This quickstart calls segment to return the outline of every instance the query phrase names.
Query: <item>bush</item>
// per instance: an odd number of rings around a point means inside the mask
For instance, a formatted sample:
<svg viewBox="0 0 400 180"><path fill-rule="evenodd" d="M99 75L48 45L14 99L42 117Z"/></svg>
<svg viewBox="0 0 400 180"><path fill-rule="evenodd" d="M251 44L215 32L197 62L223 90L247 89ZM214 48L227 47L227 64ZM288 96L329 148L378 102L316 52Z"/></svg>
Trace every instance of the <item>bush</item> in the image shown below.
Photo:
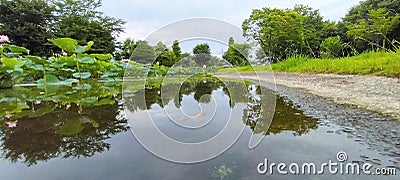
<svg viewBox="0 0 400 180"><path fill-rule="evenodd" d="M321 57L324 58L332 58L339 57L342 49L342 44L340 39L337 35L336 37L330 37L326 39L321 43L320 47Z"/></svg>

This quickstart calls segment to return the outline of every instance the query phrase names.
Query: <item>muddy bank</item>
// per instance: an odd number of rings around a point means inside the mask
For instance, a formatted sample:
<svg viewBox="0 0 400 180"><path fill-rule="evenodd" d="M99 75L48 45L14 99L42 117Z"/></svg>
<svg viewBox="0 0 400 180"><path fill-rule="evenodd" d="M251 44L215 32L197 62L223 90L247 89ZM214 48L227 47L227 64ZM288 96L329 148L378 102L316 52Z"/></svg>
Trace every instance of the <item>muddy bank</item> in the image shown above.
<svg viewBox="0 0 400 180"><path fill-rule="evenodd" d="M369 110L400 119L400 79L383 77L371 76L347 75L325 74L307 74L285 73L273 73L273 77L271 73L258 73L259 80L270 83L276 82L277 85L281 85L292 88L297 88L302 89L308 92L331 100L336 103L356 106L358 108ZM241 73L242 78L257 80L257 76L253 73ZM225 74L221 77L237 78L239 75L229 74Z"/></svg>

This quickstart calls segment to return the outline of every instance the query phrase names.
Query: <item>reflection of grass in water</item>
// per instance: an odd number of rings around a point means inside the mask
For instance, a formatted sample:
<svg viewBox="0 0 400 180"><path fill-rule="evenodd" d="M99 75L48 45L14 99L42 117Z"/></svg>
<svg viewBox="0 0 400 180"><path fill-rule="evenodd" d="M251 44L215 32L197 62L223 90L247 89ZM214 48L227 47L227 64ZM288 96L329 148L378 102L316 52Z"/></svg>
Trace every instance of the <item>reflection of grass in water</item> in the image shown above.
<svg viewBox="0 0 400 180"><path fill-rule="evenodd" d="M222 165L217 168L216 166L215 169L212 173L212 177L218 178L222 180L223 179L227 178L229 176L233 173L233 170L231 168L224 166L226 165Z"/></svg>

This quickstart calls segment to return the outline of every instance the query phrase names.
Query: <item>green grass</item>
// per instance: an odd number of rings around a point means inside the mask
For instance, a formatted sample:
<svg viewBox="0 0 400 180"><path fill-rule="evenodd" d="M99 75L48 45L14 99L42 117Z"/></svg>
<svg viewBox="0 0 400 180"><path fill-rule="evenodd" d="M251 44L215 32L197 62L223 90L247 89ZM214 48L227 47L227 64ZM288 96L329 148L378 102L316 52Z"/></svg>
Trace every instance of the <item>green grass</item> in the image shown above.
<svg viewBox="0 0 400 180"><path fill-rule="evenodd" d="M278 72L285 72L308 73L323 73L346 74L355 74L364 75L368 74L381 76L396 77L400 77L400 51L396 52L367 52L356 56L337 59L312 59L304 57L293 57L281 62L271 65L273 71ZM234 68L222 69L218 72L222 73L239 71L240 72L252 72L251 67L240 67L235 69ZM254 66L255 71L260 72L264 71L269 71L270 67L268 66Z"/></svg>
<svg viewBox="0 0 400 180"><path fill-rule="evenodd" d="M255 72L253 71L260 72L267 72L271 71L271 66L252 66L254 67L248 66L241 66L243 67L230 68L226 68L220 69L219 68L218 73L225 73L242 72Z"/></svg>

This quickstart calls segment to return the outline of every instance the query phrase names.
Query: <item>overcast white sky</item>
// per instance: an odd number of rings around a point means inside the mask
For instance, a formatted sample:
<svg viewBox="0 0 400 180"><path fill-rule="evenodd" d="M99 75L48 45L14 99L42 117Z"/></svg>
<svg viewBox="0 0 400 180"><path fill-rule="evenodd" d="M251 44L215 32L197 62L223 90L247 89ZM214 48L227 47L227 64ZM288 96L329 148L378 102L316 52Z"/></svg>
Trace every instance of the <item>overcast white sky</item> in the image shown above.
<svg viewBox="0 0 400 180"><path fill-rule="evenodd" d="M327 19L338 21L345 15L349 8L358 4L361 0L103 0L103 7L100 9L107 15L123 19L127 22L125 26L125 33L121 35L121 40L130 37L136 39L144 39L157 29L170 23L185 19L197 17L202 17L213 18L226 21L240 27L243 20L249 17L252 9L258 9L264 7L290 8L297 4L304 4L310 6L315 9L319 9L321 14Z"/></svg>
<svg viewBox="0 0 400 180"><path fill-rule="evenodd" d="M143 40L153 32L162 27L174 22L186 19L200 17L211 18L225 21L239 27L240 28L244 19L248 18L251 13L252 9L258 9L263 7L280 8L291 8L296 4L302 4L307 5L315 9L319 9L321 14L326 19L337 21L343 17L351 7L358 4L361 0L103 0L103 5L100 10L107 15L125 20L127 22L125 26L125 32L119 36L121 40L125 39L129 37L135 40Z"/></svg>

